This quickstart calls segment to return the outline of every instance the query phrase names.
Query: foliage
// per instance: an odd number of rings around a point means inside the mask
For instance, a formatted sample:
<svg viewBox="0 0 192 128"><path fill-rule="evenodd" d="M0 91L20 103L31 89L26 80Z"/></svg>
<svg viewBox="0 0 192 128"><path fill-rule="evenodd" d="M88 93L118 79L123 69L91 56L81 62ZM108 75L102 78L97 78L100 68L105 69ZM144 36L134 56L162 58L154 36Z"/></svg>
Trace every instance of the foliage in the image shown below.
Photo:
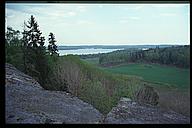
<svg viewBox="0 0 192 128"><path fill-rule="evenodd" d="M51 55L55 54L59 54L57 52L58 50L56 44L55 46L55 41L56 43L55 37L53 33L50 33L49 37L48 41L49 39L49 43L48 48L49 52Z"/></svg>
<svg viewBox="0 0 192 128"><path fill-rule="evenodd" d="M48 65L46 57L46 47L44 46L45 42L45 40L43 36L40 35L42 34L39 29L39 24L38 26L37 22L33 16L34 15L31 15L30 19L27 23L29 24L26 24L25 22L24 27L26 27L23 32L23 41L24 47L23 45L24 60L25 72L30 75L34 77L39 81L42 86L46 83L48 71Z"/></svg>
<svg viewBox="0 0 192 128"><path fill-rule="evenodd" d="M55 55L51 54L51 56L47 55L46 51L46 47L44 46L45 42L45 40L43 36L41 36L41 31L39 30L39 26L37 22L33 16L31 16L28 22L24 22L24 29L22 33L24 37L20 38L20 31L12 29L11 27L8 27L7 30L5 38L6 38L5 43L6 43L5 47L6 51L6 62L12 64L22 71L33 77L45 88L46 88L48 82L49 84L50 79L54 79L50 77L52 75L54 71L51 67L54 61L57 61L58 56L54 54ZM55 43L56 42L53 34L52 33L50 34L51 38L49 41L51 42L51 46L55 53L57 47Z"/></svg>
<svg viewBox="0 0 192 128"><path fill-rule="evenodd" d="M118 51L106 54L103 54L99 59L99 63L103 65L115 64L139 62L152 63L156 63L168 65L172 65L185 68L189 68L190 64L190 49L189 45L184 45L186 46L179 46L173 47L175 46L163 48L155 47L157 48L150 48L147 50L135 50L129 51L131 50L126 50Z"/></svg>
<svg viewBox="0 0 192 128"><path fill-rule="evenodd" d="M7 31L5 35L6 43L7 45L12 46L21 46L21 41L19 35L20 37L20 31L19 30L15 30L11 27L8 26L7 29Z"/></svg>
<svg viewBox="0 0 192 128"><path fill-rule="evenodd" d="M140 85L141 86L142 86L141 79L136 77L130 77L125 75L117 74L111 74L111 73L98 68L97 67L86 62L79 60L81 59L77 56L69 55L65 56L62 56L58 58L57 62L52 61L53 71L54 71L52 75L51 74L50 84L46 86L48 89L53 90L62 90L67 91L87 102L91 104L105 114L110 111L112 107L116 105L120 97L124 96L127 97L134 98L134 93Z"/></svg>
<svg viewBox="0 0 192 128"><path fill-rule="evenodd" d="M20 31L16 30L15 30L11 27L7 27L7 30L5 34L5 51L6 61L7 63L11 63L17 67L15 68L17 68L22 71L24 70L23 65L23 58L22 45L22 41L20 37Z"/></svg>

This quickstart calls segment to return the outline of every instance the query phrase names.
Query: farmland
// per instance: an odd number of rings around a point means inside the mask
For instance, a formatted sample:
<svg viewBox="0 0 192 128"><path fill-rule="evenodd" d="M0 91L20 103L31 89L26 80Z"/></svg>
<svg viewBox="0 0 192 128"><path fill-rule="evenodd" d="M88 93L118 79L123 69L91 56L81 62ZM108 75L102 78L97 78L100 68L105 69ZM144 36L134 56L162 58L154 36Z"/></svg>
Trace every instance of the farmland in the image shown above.
<svg viewBox="0 0 192 128"><path fill-rule="evenodd" d="M112 67L104 68L104 69L109 71L113 73L117 73L130 75L134 75L142 77L145 80L157 83L163 83L171 85L178 88L182 88L185 89L189 87L190 83L190 73L189 69L184 69L173 67L165 66L154 64L127 64L129 65L124 65Z"/></svg>
<svg viewBox="0 0 192 128"><path fill-rule="evenodd" d="M110 72L111 73L116 73L121 74L138 76L143 78L143 80L150 82L156 83L160 86L166 86L166 85L176 88L174 87L181 89L188 89L190 85L190 70L188 69L179 68L171 66L167 66L158 64L148 64L140 63L136 63L134 64L127 64L119 65L111 67L99 67L102 69ZM90 63L98 66L99 64L99 59L97 58L90 58L88 59L84 59L84 61L86 61Z"/></svg>

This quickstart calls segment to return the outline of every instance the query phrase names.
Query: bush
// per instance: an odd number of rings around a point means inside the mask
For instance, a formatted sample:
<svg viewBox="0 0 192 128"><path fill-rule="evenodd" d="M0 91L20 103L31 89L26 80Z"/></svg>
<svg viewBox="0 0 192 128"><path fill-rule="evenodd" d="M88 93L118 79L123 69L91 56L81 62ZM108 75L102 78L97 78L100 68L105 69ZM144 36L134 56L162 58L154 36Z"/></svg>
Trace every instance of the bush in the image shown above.
<svg viewBox="0 0 192 128"><path fill-rule="evenodd" d="M103 87L101 82L97 81L87 81L81 85L80 93L79 94L79 98L91 104L97 108L97 109L106 114L107 113L111 110L110 103L111 98L107 95L104 88Z"/></svg>
<svg viewBox="0 0 192 128"><path fill-rule="evenodd" d="M108 113L112 108L112 107L116 105L121 97L125 97L134 98L134 93L141 84L139 83L141 82L139 78L126 76L127 75L112 74L96 67L87 63L88 62L81 61L79 57L71 55L67 55L69 56L65 56L59 57L57 61L52 61L54 60L49 58L49 61L52 73L49 76L49 81L46 87L46 89L54 90L67 91L78 97L83 100L91 104L99 110L104 114Z"/></svg>
<svg viewBox="0 0 192 128"><path fill-rule="evenodd" d="M21 47L19 46L7 46L5 50L6 50L6 55L5 53L6 58L4 59L6 59L6 63L10 63L14 65L15 67L21 71L24 71L23 58L23 52Z"/></svg>

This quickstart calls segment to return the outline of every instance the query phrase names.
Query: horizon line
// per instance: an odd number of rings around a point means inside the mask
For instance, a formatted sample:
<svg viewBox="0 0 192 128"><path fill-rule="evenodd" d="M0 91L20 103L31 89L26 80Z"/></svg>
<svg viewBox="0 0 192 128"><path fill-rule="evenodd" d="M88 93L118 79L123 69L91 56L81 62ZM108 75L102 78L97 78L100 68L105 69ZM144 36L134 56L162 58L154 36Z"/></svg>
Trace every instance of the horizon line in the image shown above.
<svg viewBox="0 0 192 128"><path fill-rule="evenodd" d="M76 44L74 45L57 45L60 46L127 46L140 45L140 46L143 45L191 45L189 44L106 44L102 45L98 44L90 44L92 45L88 44L81 44L83 45L79 44L81 45Z"/></svg>

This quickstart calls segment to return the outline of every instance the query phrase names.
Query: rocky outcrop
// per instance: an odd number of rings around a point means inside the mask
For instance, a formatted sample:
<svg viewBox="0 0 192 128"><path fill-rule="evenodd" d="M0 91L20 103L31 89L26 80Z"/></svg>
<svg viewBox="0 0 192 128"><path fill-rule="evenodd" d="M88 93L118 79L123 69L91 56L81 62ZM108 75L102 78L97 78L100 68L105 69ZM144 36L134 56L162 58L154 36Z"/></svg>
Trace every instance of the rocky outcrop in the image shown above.
<svg viewBox="0 0 192 128"><path fill-rule="evenodd" d="M128 98L121 98L121 99L118 104L117 107L114 107L105 119L105 123L111 124L181 124L190 123L190 118L184 116L175 112L171 111L167 111L163 110L156 106L140 104L137 102L135 102Z"/></svg>
<svg viewBox="0 0 192 128"><path fill-rule="evenodd" d="M6 76L5 95L6 99L5 101L6 105L5 109L6 117L6 123L60 123L58 124L65 123L99 123L103 116L99 111L89 104L84 102L76 97L73 96L65 92L57 91L51 91L45 90L31 77L21 72L9 64L6 64Z"/></svg>

